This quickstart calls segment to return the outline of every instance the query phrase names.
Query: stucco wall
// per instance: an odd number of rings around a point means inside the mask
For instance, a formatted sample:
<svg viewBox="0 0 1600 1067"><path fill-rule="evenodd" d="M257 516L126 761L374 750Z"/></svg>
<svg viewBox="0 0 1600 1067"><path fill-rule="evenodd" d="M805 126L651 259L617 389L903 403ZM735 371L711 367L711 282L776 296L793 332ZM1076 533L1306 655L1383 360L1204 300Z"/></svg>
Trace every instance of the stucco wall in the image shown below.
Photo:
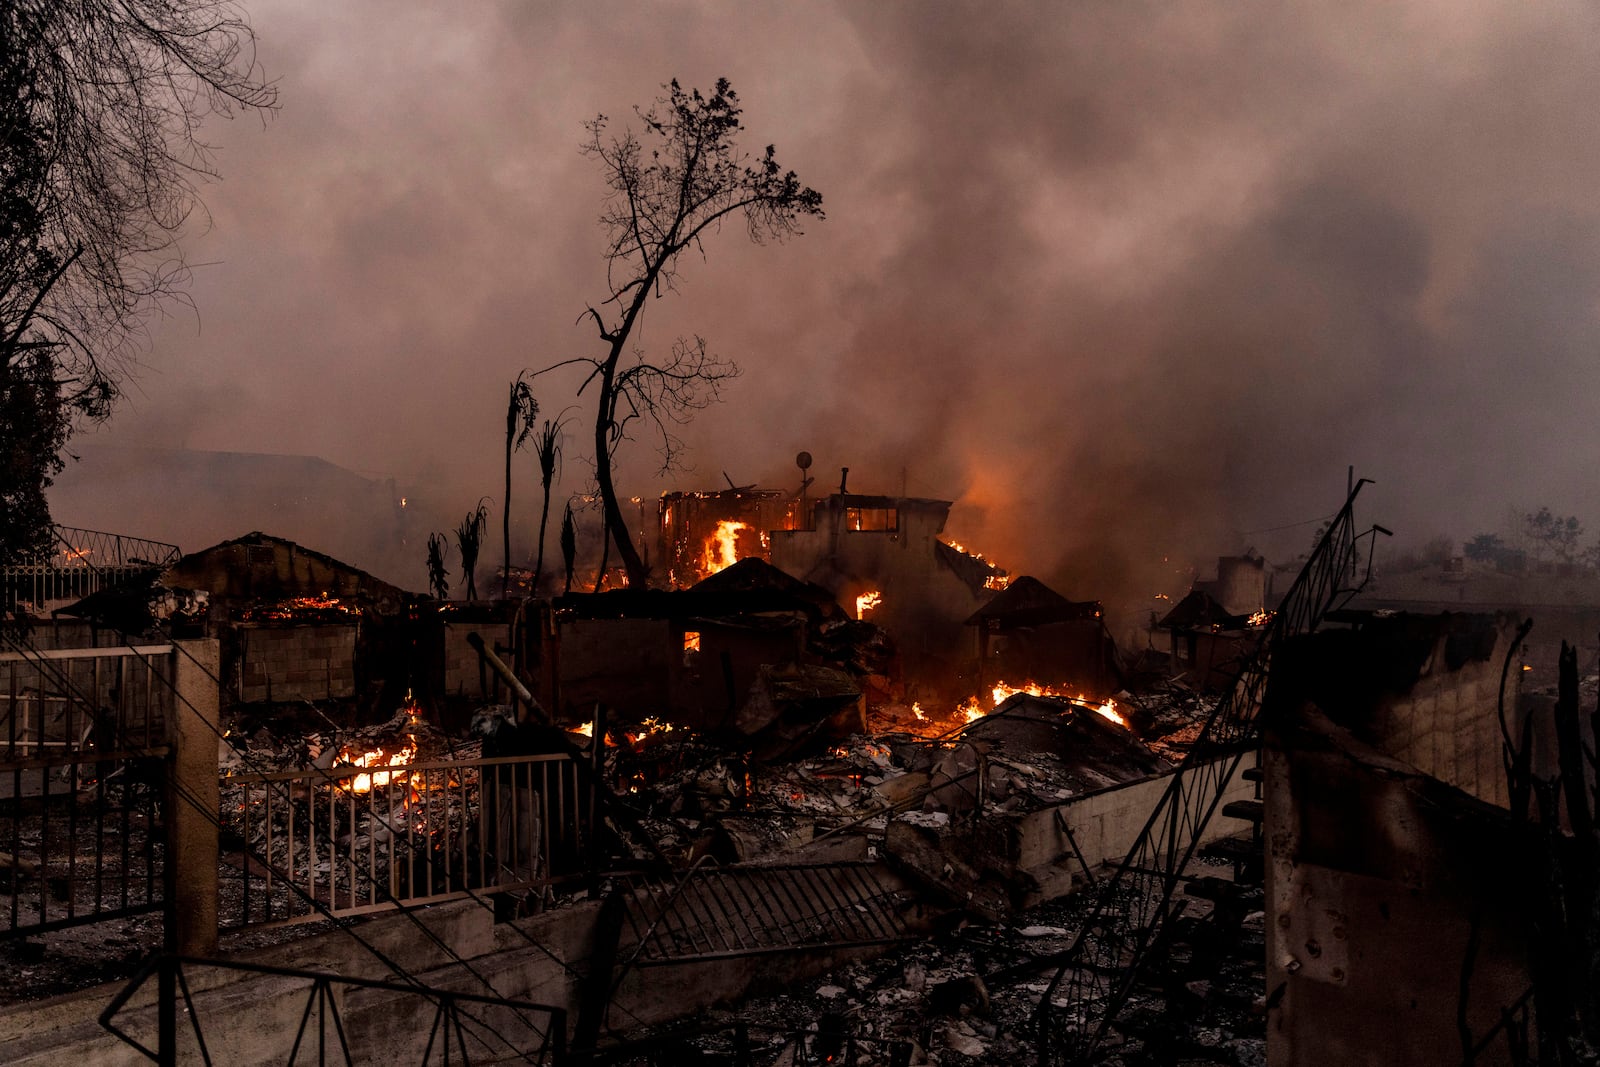
<svg viewBox="0 0 1600 1067"><path fill-rule="evenodd" d="M1074 882L1084 880L1082 869L1059 822L1063 818L1090 868L1122 862L1172 778L1170 774L1164 775L1090 793L1053 808L1029 814L1018 821L1013 833L1014 857L1018 867L1030 873L1041 885L1040 899L1067 892ZM1255 797L1255 785L1235 774L1228 782L1218 809L1201 834L1202 844L1248 830L1247 824L1220 815L1221 804Z"/></svg>

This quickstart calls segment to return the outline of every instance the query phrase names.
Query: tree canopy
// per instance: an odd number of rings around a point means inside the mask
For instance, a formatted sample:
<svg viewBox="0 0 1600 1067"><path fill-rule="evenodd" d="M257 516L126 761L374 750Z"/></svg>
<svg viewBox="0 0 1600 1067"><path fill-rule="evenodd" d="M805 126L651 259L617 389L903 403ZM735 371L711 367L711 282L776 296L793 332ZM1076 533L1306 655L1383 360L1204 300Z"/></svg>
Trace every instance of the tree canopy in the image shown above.
<svg viewBox="0 0 1600 1067"><path fill-rule="evenodd" d="M0 451L8 460L0 469L0 496L7 504L24 499L48 523L43 495L75 420L107 417L132 360L144 315L166 298L182 298L187 271L176 240L198 205L197 184L213 174L209 147L200 137L207 117L273 109L277 97L255 62L253 34L238 7L224 0L0 0ZM23 550L7 522L0 557ZM13 462L22 447L48 449L28 463ZM43 525L22 539L38 541Z"/></svg>

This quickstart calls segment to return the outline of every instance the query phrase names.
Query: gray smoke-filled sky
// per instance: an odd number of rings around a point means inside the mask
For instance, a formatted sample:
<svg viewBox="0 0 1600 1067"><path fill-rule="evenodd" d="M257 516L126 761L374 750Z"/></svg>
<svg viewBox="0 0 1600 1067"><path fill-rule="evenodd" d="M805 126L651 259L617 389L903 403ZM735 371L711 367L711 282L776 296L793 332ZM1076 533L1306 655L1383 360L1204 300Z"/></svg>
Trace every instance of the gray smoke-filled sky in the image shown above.
<svg viewBox="0 0 1600 1067"><path fill-rule="evenodd" d="M1413 540L1501 527L1509 507L1548 505L1600 527L1600 487L1595 480L1600 199L1600 9L1591 4L1442 2L1313 4L983 3L417 3L410 0L251 0L262 60L281 88L281 115L212 126L223 181L205 188L213 226L185 241L198 314L179 308L155 323L132 401L88 443L307 454L425 491L446 515L500 492L504 390L520 370L599 350L578 314L604 292L598 167L578 154L585 120L602 111L622 123L670 78L699 87L727 75L743 100L751 150L775 142L779 160L824 194L828 218L788 245L752 247L730 226L648 312L640 342L655 351L691 330L746 372L687 432L693 473L659 482L647 440L624 455L624 492L795 481L794 453L811 450L821 488L851 466L850 489L954 498L950 536L1082 598L1158 569L1163 554L1304 550L1315 524L1263 534L1337 509L1349 464L1376 482L1362 513ZM540 379L547 412L571 403L572 379ZM522 456L519 509L536 507L533 460ZM582 490L586 465L571 454L565 488Z"/></svg>

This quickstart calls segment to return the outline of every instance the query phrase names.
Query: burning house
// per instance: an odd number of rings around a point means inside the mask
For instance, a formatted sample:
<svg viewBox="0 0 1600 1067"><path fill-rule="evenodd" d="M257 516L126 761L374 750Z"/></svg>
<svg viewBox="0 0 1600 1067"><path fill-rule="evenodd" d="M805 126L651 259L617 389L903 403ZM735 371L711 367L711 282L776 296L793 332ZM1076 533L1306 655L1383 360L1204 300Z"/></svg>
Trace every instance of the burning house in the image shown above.
<svg viewBox="0 0 1600 1067"><path fill-rule="evenodd" d="M849 493L843 481L839 492L814 499L807 494L739 487L719 491L667 494L660 503L659 541L674 587L684 588L744 559L758 558L802 581L822 588L859 619L871 620L892 635L905 661L907 675L930 689L950 692L972 688L973 661L962 631L968 617L1007 584L1007 572L956 543L941 539L952 503L944 500Z"/></svg>
<svg viewBox="0 0 1600 1067"><path fill-rule="evenodd" d="M813 501L805 527L771 532L773 565L827 589L846 604L856 603L860 615L869 616L898 638L904 655L920 664L947 654L959 641L965 619L999 587L1006 572L940 538L953 502L933 499L839 493Z"/></svg>
<svg viewBox="0 0 1600 1067"><path fill-rule="evenodd" d="M659 506L659 546L671 586L684 589L742 559L755 558L770 561L770 530L792 528L799 522L803 504L791 494L776 490L763 490L750 486L717 491L668 493L661 498Z"/></svg>
<svg viewBox="0 0 1600 1067"><path fill-rule="evenodd" d="M978 687L1003 679L1030 679L1049 686L1075 686L1088 693L1110 693L1121 687L1115 647L1105 626L1099 602L1072 602L1029 575L1017 578L969 617L966 624L977 629Z"/></svg>

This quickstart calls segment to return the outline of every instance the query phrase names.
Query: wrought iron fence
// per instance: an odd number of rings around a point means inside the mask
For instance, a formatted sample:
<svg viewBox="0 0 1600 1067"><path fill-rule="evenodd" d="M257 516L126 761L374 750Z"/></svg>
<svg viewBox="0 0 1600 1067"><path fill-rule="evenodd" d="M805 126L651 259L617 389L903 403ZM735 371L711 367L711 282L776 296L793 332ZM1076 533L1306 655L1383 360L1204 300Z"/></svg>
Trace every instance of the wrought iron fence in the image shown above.
<svg viewBox="0 0 1600 1067"><path fill-rule="evenodd" d="M352 915L393 906L395 902L422 904L464 897L477 891L500 893L534 889L583 874L591 800L580 787L575 763L565 754L419 762L398 766L233 774L220 779L225 864L233 873L221 881L220 925L232 927L314 920L326 916L310 902L316 901L334 915Z"/></svg>
<svg viewBox="0 0 1600 1067"><path fill-rule="evenodd" d="M275 1062L261 1046L262 1037L247 1016L225 998L210 999L190 981L200 971L231 971L278 980L272 995L293 1002L303 989L305 998L291 1042L281 1042L279 1062L292 1065L311 1060L317 1063L417 1062L423 1065L515 1062L559 1064L564 1058L567 1013L562 1008L519 1000L458 992L434 987L234 961L163 955L152 958L98 1017L102 1027L152 1062L251 1063ZM362 1026L351 1016L397 1001L402 1004L419 998L425 1002L419 1012L405 1014L415 1025L408 1028ZM160 986L156 1019L139 1018L127 1009L133 996L154 976Z"/></svg>
<svg viewBox="0 0 1600 1067"><path fill-rule="evenodd" d="M0 646L0 879L10 898L0 909L0 936L21 936L159 909L162 897L162 819L165 728L172 709L175 656L171 646L38 650L8 632Z"/></svg>
<svg viewBox="0 0 1600 1067"><path fill-rule="evenodd" d="M0 594L8 611L25 606L38 612L51 602L78 600L94 592L139 577L157 573L181 558L176 545L121 535L55 525L51 548L35 557L0 568Z"/></svg>

